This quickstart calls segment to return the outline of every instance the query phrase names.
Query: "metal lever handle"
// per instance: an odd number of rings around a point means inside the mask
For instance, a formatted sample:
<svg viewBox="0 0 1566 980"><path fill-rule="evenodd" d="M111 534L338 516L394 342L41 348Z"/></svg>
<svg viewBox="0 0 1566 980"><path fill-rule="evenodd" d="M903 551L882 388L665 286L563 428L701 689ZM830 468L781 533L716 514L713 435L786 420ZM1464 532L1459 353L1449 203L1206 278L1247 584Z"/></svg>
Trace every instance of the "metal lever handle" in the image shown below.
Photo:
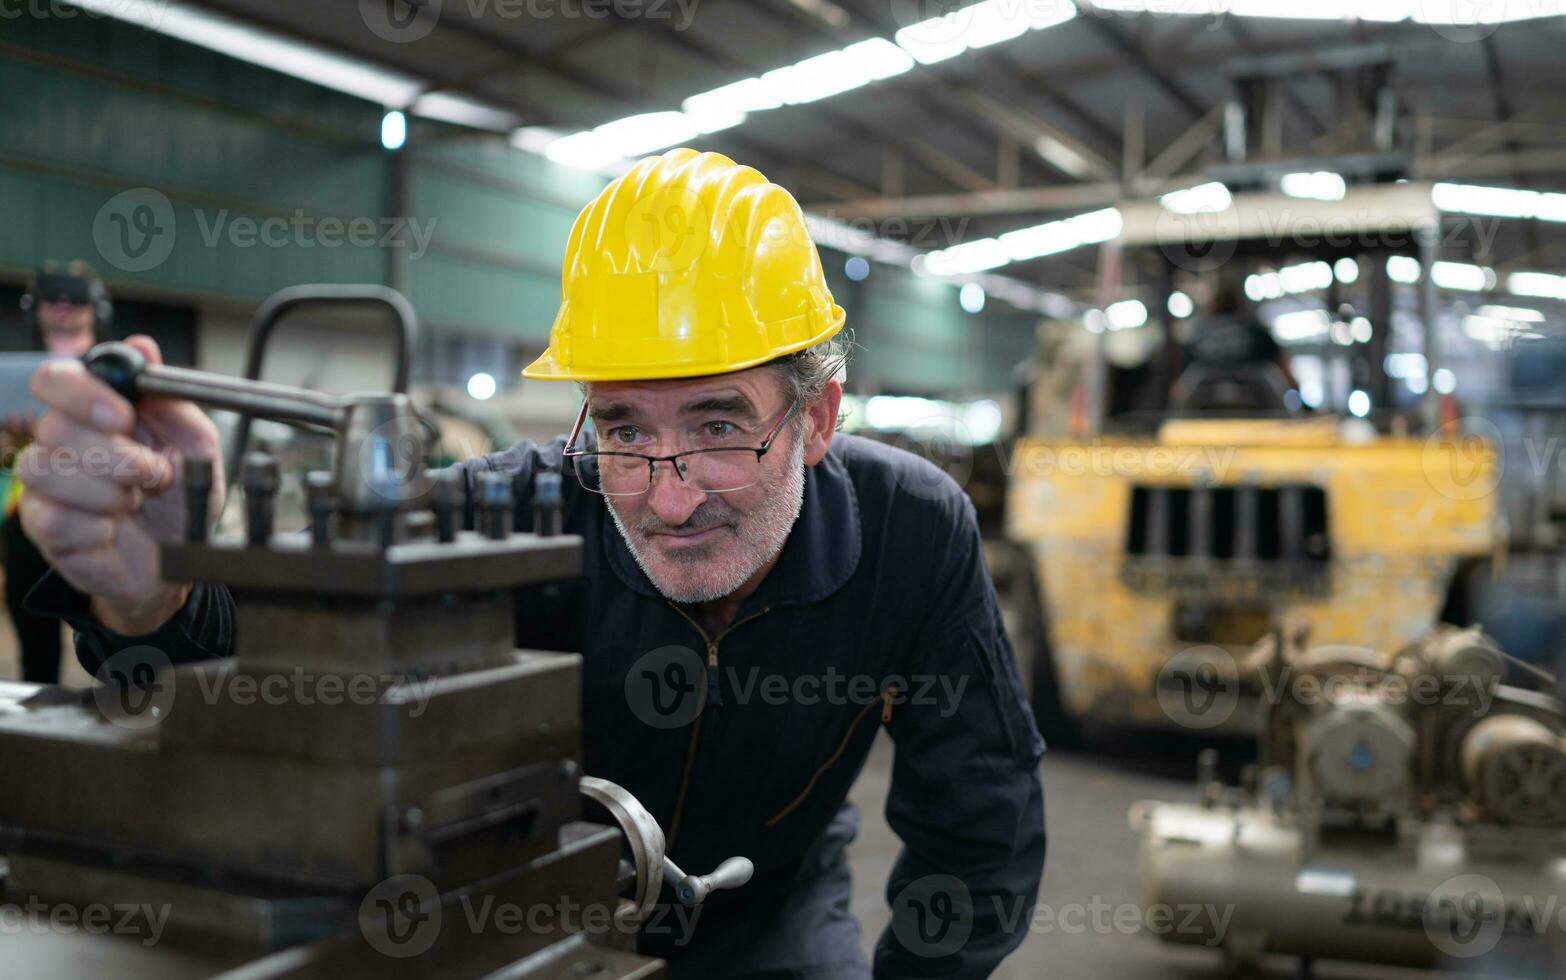
<svg viewBox="0 0 1566 980"><path fill-rule="evenodd" d="M150 364L138 350L124 343L110 342L97 345L84 356L83 361L88 371L128 400L135 402L144 397L165 397L187 399L205 405L278 421L307 423L333 430L341 429L345 400L317 392L273 383L234 378L165 365Z"/></svg>
<svg viewBox="0 0 1566 980"><path fill-rule="evenodd" d="M255 417L322 428L336 435L332 498L343 512L362 515L386 512L416 498L423 492L425 443L421 424L406 394L336 396L289 386L149 363L141 353L127 344L110 342L96 346L82 359L88 371L132 402L144 397L178 398ZM363 539L369 530L358 527L349 536Z"/></svg>
<svg viewBox="0 0 1566 980"><path fill-rule="evenodd" d="M725 860L712 873L703 876L689 875L682 871L671 858L665 856L663 871L665 881L673 887L680 902L687 907L699 906L714 891L726 889L736 889L751 881L755 866L750 859L738 856Z"/></svg>

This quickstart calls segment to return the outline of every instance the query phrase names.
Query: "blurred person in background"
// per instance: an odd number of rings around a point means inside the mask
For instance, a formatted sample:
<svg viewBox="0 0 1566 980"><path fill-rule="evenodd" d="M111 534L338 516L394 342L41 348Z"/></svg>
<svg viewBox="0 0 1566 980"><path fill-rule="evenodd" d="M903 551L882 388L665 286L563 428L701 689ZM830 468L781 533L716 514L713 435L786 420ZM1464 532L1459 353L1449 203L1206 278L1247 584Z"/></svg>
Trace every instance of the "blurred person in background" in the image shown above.
<svg viewBox="0 0 1566 980"><path fill-rule="evenodd" d="M1286 409L1286 393L1297 387L1287 365L1286 355L1266 325L1249 309L1239 284L1227 276L1214 285L1203 317L1196 324L1195 335L1186 352L1187 367L1177 381L1171 395L1172 408L1195 411L1280 413Z"/></svg>
<svg viewBox="0 0 1566 980"><path fill-rule="evenodd" d="M108 324L112 309L107 289L95 271L79 259L64 266L48 262L32 277L21 303L38 349L62 357L81 358L95 343ZM25 534L17 514L22 491L20 480L11 479L6 486L3 517L0 521L0 547L3 551L6 605L20 648L22 680L39 683L58 683L61 652L61 622L57 618L38 615L23 609L23 598L48 571L48 563ZM8 415L0 426L0 446L9 464L33 438L36 420L30 413Z"/></svg>

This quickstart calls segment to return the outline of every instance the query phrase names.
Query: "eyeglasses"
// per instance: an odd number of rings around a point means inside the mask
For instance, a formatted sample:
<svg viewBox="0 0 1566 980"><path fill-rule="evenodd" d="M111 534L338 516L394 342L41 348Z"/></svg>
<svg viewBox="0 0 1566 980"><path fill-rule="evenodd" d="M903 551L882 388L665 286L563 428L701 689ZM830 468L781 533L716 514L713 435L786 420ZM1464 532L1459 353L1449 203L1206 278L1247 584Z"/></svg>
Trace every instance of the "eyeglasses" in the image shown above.
<svg viewBox="0 0 1566 980"><path fill-rule="evenodd" d="M704 492L719 493L743 490L756 485L760 481L761 461L801 404L796 400L771 430L760 447L743 447L717 444L729 437L715 435L704 437L711 445L663 456L617 451L585 452L574 448L587 416L587 406L585 402L571 433L563 455L571 461L579 482L586 491L607 496L634 496L644 494L650 489L658 462L668 462L682 482Z"/></svg>

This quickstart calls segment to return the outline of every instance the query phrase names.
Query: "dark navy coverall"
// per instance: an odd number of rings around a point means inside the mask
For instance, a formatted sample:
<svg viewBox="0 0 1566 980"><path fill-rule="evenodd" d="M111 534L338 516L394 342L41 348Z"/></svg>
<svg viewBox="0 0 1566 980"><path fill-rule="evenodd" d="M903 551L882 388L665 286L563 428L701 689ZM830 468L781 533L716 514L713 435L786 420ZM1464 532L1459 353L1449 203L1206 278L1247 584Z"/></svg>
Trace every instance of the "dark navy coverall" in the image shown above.
<svg viewBox="0 0 1566 980"><path fill-rule="evenodd" d="M584 771L617 782L636 795L667 831L671 855L685 871L703 875L734 854L752 858L757 872L749 885L709 897L688 936L672 915L641 946L669 960L674 978L864 978L871 972L863 958L844 849L857 833L857 811L844 801L883 725L896 746L886 817L905 845L885 885L893 920L874 950L873 977L984 977L1025 938L1046 855L1038 736L983 560L972 504L948 476L914 455L865 439L838 434L823 461L807 470L803 508L776 565L722 633L705 637L686 611L663 598L637 565L599 497L565 479L564 529L585 538L583 578L568 584L518 590L517 645L583 653ZM135 644L155 645L176 662L228 654L232 642L233 600L223 587L197 585L183 611L152 636L127 639L93 623L85 600L52 574L30 596L33 608L65 618L77 631L78 657L90 673L118 649ZM543 445L527 443L461 464L469 477L486 468L510 474L560 468L564 439Z"/></svg>

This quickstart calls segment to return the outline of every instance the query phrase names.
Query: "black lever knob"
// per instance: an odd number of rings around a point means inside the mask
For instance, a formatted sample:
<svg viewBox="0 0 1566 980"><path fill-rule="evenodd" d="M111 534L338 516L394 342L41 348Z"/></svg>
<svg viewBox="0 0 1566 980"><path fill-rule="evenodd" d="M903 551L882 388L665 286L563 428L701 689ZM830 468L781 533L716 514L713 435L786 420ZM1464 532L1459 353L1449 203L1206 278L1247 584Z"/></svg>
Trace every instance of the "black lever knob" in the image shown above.
<svg viewBox="0 0 1566 980"><path fill-rule="evenodd" d="M123 397L132 402L138 400L140 394L138 380L148 363L146 357L134 347L121 342L107 342L94 346L82 359L88 372L102 381Z"/></svg>
<svg viewBox="0 0 1566 980"><path fill-rule="evenodd" d="M256 452L246 455L242 469L241 483L245 492L248 541L253 546L266 546L272 537L275 497L280 485L280 474L277 460L268 454Z"/></svg>
<svg viewBox="0 0 1566 980"><path fill-rule="evenodd" d="M186 504L186 540L191 543L204 543L208 536L210 494L214 478L213 460L205 458L188 458L183 461L182 475Z"/></svg>

